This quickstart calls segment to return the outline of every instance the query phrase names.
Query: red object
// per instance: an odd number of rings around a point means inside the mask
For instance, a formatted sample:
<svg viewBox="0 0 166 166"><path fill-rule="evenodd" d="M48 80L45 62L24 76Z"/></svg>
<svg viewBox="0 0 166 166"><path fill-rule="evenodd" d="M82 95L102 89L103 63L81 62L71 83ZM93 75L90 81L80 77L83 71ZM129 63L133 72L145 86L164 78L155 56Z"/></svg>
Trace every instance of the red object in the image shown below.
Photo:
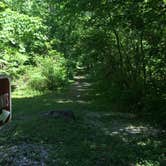
<svg viewBox="0 0 166 166"><path fill-rule="evenodd" d="M0 76L0 126L1 126L9 122L11 118L11 96L10 79L6 76Z"/></svg>

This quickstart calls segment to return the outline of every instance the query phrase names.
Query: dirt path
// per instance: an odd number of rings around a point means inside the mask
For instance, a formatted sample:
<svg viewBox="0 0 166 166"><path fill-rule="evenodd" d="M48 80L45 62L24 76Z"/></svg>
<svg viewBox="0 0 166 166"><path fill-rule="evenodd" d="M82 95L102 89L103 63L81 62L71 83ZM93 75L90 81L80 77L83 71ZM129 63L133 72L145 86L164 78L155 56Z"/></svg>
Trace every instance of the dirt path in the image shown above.
<svg viewBox="0 0 166 166"><path fill-rule="evenodd" d="M99 128L106 134L110 134L114 135L118 134L131 135L138 134L142 135L151 136L156 136L161 133L162 133L166 132L164 130L162 131L153 127L148 124L143 123L140 119L136 120L135 115L131 113L113 112L111 110L106 112L103 111L99 112L94 111L90 110L86 110L84 115L86 123L90 123L91 124L95 127ZM70 88L69 95L69 96L73 97L74 100L77 101L87 102L85 97L87 92L92 89L91 88L92 85L88 82L85 76L76 76L75 79L75 83L72 84ZM103 119L110 119L109 125L105 126L104 127Z"/></svg>
<svg viewBox="0 0 166 166"><path fill-rule="evenodd" d="M92 85L90 84L85 76L76 76L69 89L64 92L66 93L59 93L44 95L33 97L26 97L17 99L13 99L14 118L11 124L0 130L0 165L10 166L45 166L49 165L54 166L63 166L67 165L72 166L121 166L129 166L150 165L159 166L161 160L163 160L165 156L163 149L163 136L165 132L151 126L135 118L133 114L109 111L103 111L96 102L95 106L92 103L92 96L89 96L89 91L93 90ZM41 113L50 109L71 110L76 114L77 121L66 121L59 119L49 119L40 117Z"/></svg>

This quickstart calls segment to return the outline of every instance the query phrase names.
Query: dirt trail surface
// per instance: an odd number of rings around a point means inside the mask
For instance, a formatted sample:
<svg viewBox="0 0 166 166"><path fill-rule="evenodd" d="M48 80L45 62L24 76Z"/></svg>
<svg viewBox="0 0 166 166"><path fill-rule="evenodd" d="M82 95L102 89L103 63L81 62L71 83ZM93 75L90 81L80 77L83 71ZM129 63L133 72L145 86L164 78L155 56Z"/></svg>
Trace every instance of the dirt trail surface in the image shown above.
<svg viewBox="0 0 166 166"><path fill-rule="evenodd" d="M165 154L163 144L163 139L165 132L140 121L135 119L135 115L131 114L100 110L100 105L92 104L93 98L88 93L93 90L92 86L84 76L76 76L74 83L72 83L68 90L58 93L32 97L16 98L13 99L14 118L11 124L8 125L0 130L0 165L9 166L40 166L55 165L62 166L66 165L73 166L112 166L125 165L123 166L150 165L159 165L165 161ZM67 121L63 119L53 119L45 117L41 117L42 112L46 112L52 109L59 110L71 110L75 113L77 120L76 121Z"/></svg>

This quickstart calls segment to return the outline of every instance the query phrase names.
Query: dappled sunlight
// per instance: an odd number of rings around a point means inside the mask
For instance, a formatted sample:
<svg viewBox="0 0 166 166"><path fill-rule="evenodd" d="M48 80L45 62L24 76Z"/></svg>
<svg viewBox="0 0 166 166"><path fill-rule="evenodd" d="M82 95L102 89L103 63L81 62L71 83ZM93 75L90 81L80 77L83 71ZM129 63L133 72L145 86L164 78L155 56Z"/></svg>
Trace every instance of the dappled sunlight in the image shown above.
<svg viewBox="0 0 166 166"><path fill-rule="evenodd" d="M60 104L64 104L62 103L66 104L69 103L73 103L73 101L69 99L70 100L57 99L56 98L55 102Z"/></svg>
<svg viewBox="0 0 166 166"><path fill-rule="evenodd" d="M8 92L6 92L6 83L0 83L0 93L1 97L0 106L0 125L4 125L0 130L0 166L100 166L166 166L166 159L165 145L166 141L165 101L166 97L165 90L166 86L165 81L165 39L166 33L165 28L166 0L141 0L137 1L127 0L123 1L117 0L20 0L1 0L0 5L0 75L6 75L11 78L11 85L8 84ZM12 102L12 116L11 123L6 123L10 120L9 111Z"/></svg>
<svg viewBox="0 0 166 166"><path fill-rule="evenodd" d="M109 111L105 110L105 106L102 106L98 103L94 103L95 97L102 95L99 93L92 94L93 90L90 83L84 82L87 79L79 80L79 76L74 84L73 82L69 89L50 93L41 93L31 92L27 94L22 92L13 94L13 107L14 117L11 127L10 132L4 129L3 133L10 133L10 138L11 146L6 149L5 152L13 153L13 149L18 153L26 147L30 147L28 151L33 151L34 153L45 154L47 155L52 153L54 154L55 149L51 149L52 144L61 149L62 153L71 153L77 155L73 149L78 149L79 154L101 156L107 154L103 160L99 158L97 162L101 163L107 160L112 162L112 156L120 156L120 158L128 159L129 154L132 162L138 165L141 163L136 161L138 160L144 162L148 161L154 163L156 159L153 159L153 155L148 151L151 149L156 152L162 146L162 140L156 140L161 131L145 123L136 121L136 116L134 113L114 112L109 109ZM72 121L61 118L56 118L52 116L47 116L49 111L56 111L56 110L60 111L67 110L71 110L76 116L76 121ZM29 157L31 155L27 155L24 161L16 157L18 161L26 162L30 162ZM5 135L0 140L7 144ZM60 153L59 149L56 153ZM34 149L39 147L39 150ZM140 152L139 156L136 155ZM15 124L15 128L12 127ZM42 145L48 145L45 147ZM120 160L116 158L118 162ZM4 145L3 149L5 149Z"/></svg>
<svg viewBox="0 0 166 166"><path fill-rule="evenodd" d="M131 136L134 135L142 135L147 136L147 137L151 135L152 136L157 136L157 135L160 131L161 130L157 129L147 126L140 126L128 125L128 127L126 123L126 126L117 125L112 128L108 129L110 128L101 128L106 135L131 135Z"/></svg>
<svg viewBox="0 0 166 166"><path fill-rule="evenodd" d="M76 75L78 76L74 76L75 81L76 80L80 80L83 81L87 79L85 75Z"/></svg>
<svg viewBox="0 0 166 166"><path fill-rule="evenodd" d="M89 83L83 83L80 85L79 83L76 85L78 89L81 88L85 88L83 89L88 88L91 86L93 86Z"/></svg>
<svg viewBox="0 0 166 166"><path fill-rule="evenodd" d="M91 104L91 102L89 101L81 100L77 100L76 103L81 104Z"/></svg>
<svg viewBox="0 0 166 166"><path fill-rule="evenodd" d="M161 130L157 128L153 127L148 124L144 123L141 123L141 124L136 121L134 121L132 120L134 116L133 114L127 113L113 112L105 113L92 113L88 112L85 118L85 123L91 126L96 128L101 131L104 135L111 136L117 136L123 139L134 136L135 137L147 137L145 138L152 137L159 137L157 136L166 133L166 131L165 130ZM107 117L106 121L105 118L105 117Z"/></svg>
<svg viewBox="0 0 166 166"><path fill-rule="evenodd" d="M16 137L20 135L21 131L15 131L15 134L14 132L13 137Z"/></svg>

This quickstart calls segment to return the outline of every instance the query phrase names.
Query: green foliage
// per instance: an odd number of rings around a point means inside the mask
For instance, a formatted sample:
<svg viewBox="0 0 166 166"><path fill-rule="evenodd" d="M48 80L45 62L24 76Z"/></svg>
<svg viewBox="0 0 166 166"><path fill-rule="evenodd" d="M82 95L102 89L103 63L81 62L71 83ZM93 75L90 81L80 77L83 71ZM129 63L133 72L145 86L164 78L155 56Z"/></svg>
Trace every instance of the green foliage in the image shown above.
<svg viewBox="0 0 166 166"><path fill-rule="evenodd" d="M43 25L41 19L37 17L30 17L26 15L18 13L19 12L11 11L10 9L6 9L5 11L0 14L0 21L2 31L1 29L0 33L0 41L12 47L17 48L19 52L40 52L45 51L45 47L43 43L45 42L47 38L45 34L46 34L46 26Z"/></svg>
<svg viewBox="0 0 166 166"><path fill-rule="evenodd" d="M1 66L0 71L1 73L5 73L9 75L14 79L18 78L25 73L27 67L26 64L30 64L33 60L34 57L36 53L38 53L43 52L41 53L47 52L45 41L47 40L46 33L46 27L47 26L43 25L42 20L38 17L31 17L27 15L23 14L21 14L8 8L6 9L1 12L0 13L0 23L1 27L0 34L0 42L1 40L0 48L0 52Z"/></svg>
<svg viewBox="0 0 166 166"><path fill-rule="evenodd" d="M91 71L96 78L95 81L100 81L101 84L100 89L101 91L105 90L105 96L111 96L109 101L115 100L118 108L120 104L122 110L134 111L139 113L142 112L154 113L152 110L156 110L153 104L156 99L155 105L160 105L158 98L163 101L165 101L165 84L164 86L165 78L165 37L166 33L165 28L165 19L166 15L165 8L166 5L164 1L137 1L137 2L129 0L123 2L121 1L98 1L94 2L89 0L83 2L82 0L76 1L71 0L67 2L67 9L70 14L73 13L79 15L78 17L82 16L82 26L86 28L83 33L80 33L80 37L78 41L77 48L81 54L81 58L79 58L82 62L83 66L86 66L87 72ZM162 109L157 109L155 117L161 119L159 115L165 115L164 106L161 105ZM147 105L151 105L149 110ZM163 116L162 121L164 121L165 116ZM149 101L145 99L149 97Z"/></svg>
<svg viewBox="0 0 166 166"><path fill-rule="evenodd" d="M46 85L46 81L45 77L42 76L39 68L33 67L29 68L28 69L27 74L26 79L27 77L27 81L28 87L29 85L31 89L39 91L43 91L46 90L47 86ZM26 86L25 88L27 88Z"/></svg>
<svg viewBox="0 0 166 166"><path fill-rule="evenodd" d="M13 162L13 156L15 161L20 160L20 155L26 156L31 162L35 160L41 162L41 157L36 156L42 151L39 151L36 147L40 146L44 152L45 149L49 157L42 160L46 165L67 165L65 164L76 166L89 166L93 165L106 166L112 165L113 166L126 166L130 165L143 166L159 166L161 162L164 163L165 159L164 152L165 138L162 134L158 136L155 129L154 130L140 119L138 120L129 116L130 114L108 111L99 109L100 107L100 103L94 103L96 107L89 107L90 105L86 101L93 100L94 96L89 96L81 98L81 100L86 102L79 102L80 98L73 101L73 97L69 91L65 91L46 94L32 94L31 96L27 95L26 91L22 91L19 95L13 95L13 110L15 119L8 127L1 129L0 136L0 140L3 145L1 148L1 152L6 155L5 159L1 158L0 163L5 160L7 162ZM74 111L77 121L67 120L49 117L45 115L46 112L52 110L66 110L66 108ZM83 94L89 90L84 85L89 82L84 81L79 85L79 89L86 89ZM17 148L22 145L26 149L26 153L22 153L24 148ZM35 146L32 150L28 148ZM11 153L7 153L9 148ZM33 156L29 151L33 151ZM78 86L74 84L75 88Z"/></svg>
<svg viewBox="0 0 166 166"><path fill-rule="evenodd" d="M16 91L13 93L18 95L13 100L13 108L17 119L10 124L15 126L0 133L0 140L3 145L0 150L5 149L13 145L11 149L16 148L22 143L24 147L29 141L32 147L35 143L53 146L51 153L51 159L47 165L81 165L85 166L94 165L112 165L119 166L133 165L158 166L165 156L163 149L164 145L160 139L163 137L162 133L147 135L143 128L145 124L141 120L145 117L155 124L155 121L165 127L166 111L165 105L166 101L166 79L165 75L166 71L166 51L166 24L165 20L166 16L166 0L71 0L4 0L0 2L0 73L5 73L9 75L13 78L13 83L16 87ZM76 109L78 118L77 123L51 119L40 116L38 110L44 111L56 109ZM68 82L77 72L77 67L83 69L82 74L89 74L96 85L95 90L85 81L81 87L80 85L84 78L71 88L74 92L70 93L66 93L62 90ZM123 113L119 113L116 111L129 112L134 116L128 117ZM2 150L0 165L4 165L4 155ZM10 166L13 155L6 159ZM89 116L90 109L95 116ZM54 156L55 158L55 164L51 163ZM45 91L54 91L46 95ZM135 127L128 131L133 123ZM78 96L74 88L78 88ZM64 92L56 91L60 89ZM39 159L40 164L43 160Z"/></svg>
<svg viewBox="0 0 166 166"><path fill-rule="evenodd" d="M166 37L165 20L166 14L165 9L166 5L165 0L142 0L138 1L128 0L124 1L88 0L65 0L61 1L39 0L38 1L32 0L3 0L0 4L0 71L7 73L14 78L25 77L25 72L30 65L31 71L31 86L35 89L41 86L38 90L47 89L56 89L64 85L67 78L72 79L76 71L76 66L84 68L86 72L91 74L100 85L100 91L104 91L105 97L110 96L109 101L116 101L117 107L121 106L122 109L137 112L149 112L153 113L156 108L152 103L160 103L158 98L165 102L165 75L166 71L165 64ZM56 58L59 53L64 55L63 61L62 58L56 62ZM160 109L159 117L164 114L164 109ZM38 82L42 82L40 86Z"/></svg>
<svg viewBox="0 0 166 166"><path fill-rule="evenodd" d="M56 89L64 86L68 81L66 66L66 61L61 54L57 54L52 57L40 57L36 58L36 62L37 66L32 68L29 70L28 71L29 83L32 88L36 90L42 91L47 90L56 90Z"/></svg>
<svg viewBox="0 0 166 166"><path fill-rule="evenodd" d="M7 7L7 5L5 3L1 2L0 3L0 11L4 11Z"/></svg>
<svg viewBox="0 0 166 166"><path fill-rule="evenodd" d="M7 50L3 50L3 51L0 56L0 66L1 64L0 71L1 73L5 73L11 77L12 78L19 78L19 76L25 73L26 67L25 65L24 67L24 64L27 60L28 62L28 56L25 54L21 54L23 53L18 52L14 49L8 48L9 47L5 48Z"/></svg>

